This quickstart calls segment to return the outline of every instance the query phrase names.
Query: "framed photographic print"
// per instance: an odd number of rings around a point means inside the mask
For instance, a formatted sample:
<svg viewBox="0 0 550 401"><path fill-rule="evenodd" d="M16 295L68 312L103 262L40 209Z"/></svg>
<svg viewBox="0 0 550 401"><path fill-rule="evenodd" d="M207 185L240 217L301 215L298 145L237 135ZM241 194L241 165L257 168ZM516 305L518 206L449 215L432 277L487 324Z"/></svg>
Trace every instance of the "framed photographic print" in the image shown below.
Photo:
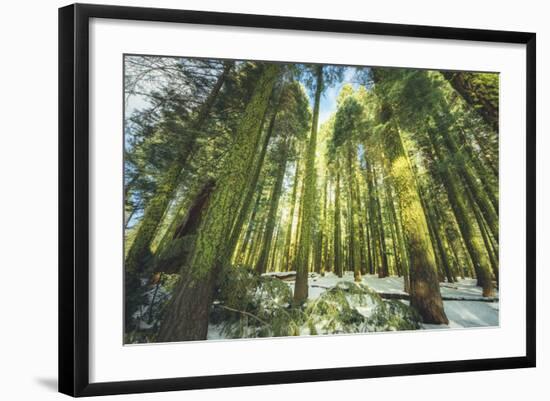
<svg viewBox="0 0 550 401"><path fill-rule="evenodd" d="M527 33L254 15L77 4L59 9L59 229L59 391L70 395L83 396L529 367L535 366L535 33Z"/></svg>

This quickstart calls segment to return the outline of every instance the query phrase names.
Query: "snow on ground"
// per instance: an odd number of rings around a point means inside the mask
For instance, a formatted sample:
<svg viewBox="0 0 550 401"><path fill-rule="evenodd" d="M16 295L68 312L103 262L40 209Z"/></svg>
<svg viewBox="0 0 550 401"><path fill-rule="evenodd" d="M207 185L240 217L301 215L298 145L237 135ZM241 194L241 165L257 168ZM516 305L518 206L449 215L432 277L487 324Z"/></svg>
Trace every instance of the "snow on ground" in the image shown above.
<svg viewBox="0 0 550 401"><path fill-rule="evenodd" d="M444 308L449 320L449 325L443 325L423 324L424 329L436 329L499 326L499 302L444 300ZM466 278L454 283L441 283L440 288L442 296L447 297L474 299L482 298L482 287L476 287L476 279ZM323 276L313 273L309 273L309 299L316 299L327 289L332 287L341 281L354 281L353 272L346 272L342 278L332 273L328 273ZM402 277L393 277L380 278L376 275L363 275L362 282L377 292L406 294L403 290L404 285ZM285 280L293 290L294 280ZM290 274L286 273L268 273L274 276ZM495 297L498 298L498 290ZM407 304L409 301L401 301Z"/></svg>
<svg viewBox="0 0 550 401"><path fill-rule="evenodd" d="M208 329L207 336L207 340L221 340L225 339L225 338L222 333L222 329L220 326L213 324L209 324Z"/></svg>

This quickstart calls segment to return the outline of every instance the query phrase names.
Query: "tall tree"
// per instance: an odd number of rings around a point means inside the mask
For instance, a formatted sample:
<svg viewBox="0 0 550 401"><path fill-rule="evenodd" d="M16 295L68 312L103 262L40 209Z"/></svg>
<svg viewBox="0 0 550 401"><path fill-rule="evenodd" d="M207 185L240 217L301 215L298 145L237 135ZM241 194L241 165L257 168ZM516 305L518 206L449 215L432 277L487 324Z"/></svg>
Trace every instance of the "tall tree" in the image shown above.
<svg viewBox="0 0 550 401"><path fill-rule="evenodd" d="M342 260L341 237L341 227L340 202L341 195L340 188L340 171L338 161L336 163L335 195L334 220L334 270L336 274L341 278L343 274Z"/></svg>
<svg viewBox="0 0 550 401"><path fill-rule="evenodd" d="M279 75L281 67L277 64L266 64L257 82L255 90L243 114L233 145L224 162L217 186L212 195L208 212L199 228L195 247L190 260L190 269L181 279L162 322L158 337L160 342L206 339L208 326L208 313L214 284L218 273L224 262L222 259L227 253L224 245L238 212L241 194L244 192L259 140L259 125L267 107L272 90Z"/></svg>
<svg viewBox="0 0 550 401"><path fill-rule="evenodd" d="M426 323L447 324L448 320L444 310L438 281L435 257L430 239L427 220L422 206L416 181L409 157L404 147L402 138L392 106L387 98L388 94L400 96L394 92L387 93L395 82L395 71L380 69L373 76L376 93L379 103L376 117L388 160L389 172L395 187L401 214L401 218L404 237L407 244L410 263L410 292L411 306L415 307Z"/></svg>
<svg viewBox="0 0 550 401"><path fill-rule="evenodd" d="M419 197L415 179L398 130L392 121L390 107L386 105L381 108L381 123L386 124L384 142L390 162L390 173L395 184L401 212L404 236L408 246L408 252L410 260L410 289L411 305L418 310L425 323L447 324L448 320L444 310L440 292L434 255L430 240L427 221Z"/></svg>
<svg viewBox="0 0 550 401"><path fill-rule="evenodd" d="M183 167L195 147L193 142L183 147L178 153L178 157L174 160L161 179L155 195L148 203L141 221L136 235L128 252L125 262L125 266L127 273L131 275L142 273L144 268L143 263L147 254L149 251L149 247L161 220L177 187ZM189 130L194 131L200 130L213 106L222 86L233 66L233 62L226 62L223 69L206 100L197 112L195 117L189 125Z"/></svg>
<svg viewBox="0 0 550 401"><path fill-rule="evenodd" d="M317 144L317 136L319 116L320 100L323 89L323 66L319 64L314 67L316 79L315 95L311 131L306 151L306 162L304 176L304 194L302 202L302 220L299 241L296 258L296 263L297 271L294 294L294 298L295 302L303 302L308 296L308 267L313 225L314 220L313 211L315 201L316 183L315 155Z"/></svg>
<svg viewBox="0 0 550 401"><path fill-rule="evenodd" d="M284 138L281 141L277 150L278 158L279 158L276 169L276 176L271 195L269 205L269 211L267 217L266 227L261 245L261 249L259 258L256 264L256 271L261 274L265 273L267 270L267 262L272 243L273 231L275 227L277 211L282 190L282 186L287 164L289 149L289 138Z"/></svg>

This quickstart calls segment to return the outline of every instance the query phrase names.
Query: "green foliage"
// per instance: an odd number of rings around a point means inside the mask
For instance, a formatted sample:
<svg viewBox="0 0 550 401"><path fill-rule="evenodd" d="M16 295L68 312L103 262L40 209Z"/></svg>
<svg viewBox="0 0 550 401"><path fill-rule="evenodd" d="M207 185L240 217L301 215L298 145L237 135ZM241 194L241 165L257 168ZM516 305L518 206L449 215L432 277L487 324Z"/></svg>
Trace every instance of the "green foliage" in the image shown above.
<svg viewBox="0 0 550 401"><path fill-rule="evenodd" d="M136 306L132 308L135 312L131 315L125 315L129 322L128 327L132 327L132 330L126 330L124 343L146 343L155 342L160 323L167 305L180 278L180 274L161 274L158 284L148 284L143 286L143 291L138 298L129 298L127 302L134 302Z"/></svg>
<svg viewBox="0 0 550 401"><path fill-rule="evenodd" d="M228 338L295 336L302 334L318 335L325 334L359 333L380 331L415 330L420 328L420 318L417 312L400 301L393 300L385 301L366 285L349 282L341 282L321 294L317 299L309 300L300 306L292 303L292 293L288 284L272 276L259 276L242 267L226 269L221 277L210 317L210 324L221 326L223 335Z"/></svg>
<svg viewBox="0 0 550 401"><path fill-rule="evenodd" d="M342 102L336 113L334 128L334 134L332 140L333 145L336 149L349 140L351 140L356 133L361 123L363 108L359 102L352 96L346 96Z"/></svg>
<svg viewBox="0 0 550 401"><path fill-rule="evenodd" d="M299 326L303 319L303 313L300 309L292 308L292 292L286 283L276 278L268 276L260 276L242 267L228 268L221 274L218 288L210 317L210 324L222 325L222 333L228 338L259 337L288 336L299 335Z"/></svg>

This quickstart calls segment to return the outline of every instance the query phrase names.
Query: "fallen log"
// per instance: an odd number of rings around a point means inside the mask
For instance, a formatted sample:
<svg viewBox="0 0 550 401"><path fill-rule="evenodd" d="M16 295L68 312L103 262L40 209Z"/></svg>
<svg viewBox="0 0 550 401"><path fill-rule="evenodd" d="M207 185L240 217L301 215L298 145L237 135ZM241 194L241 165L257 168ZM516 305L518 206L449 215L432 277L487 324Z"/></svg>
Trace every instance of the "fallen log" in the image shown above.
<svg viewBox="0 0 550 401"><path fill-rule="evenodd" d="M283 281L288 281L295 280L296 276L296 272L290 272L286 273L266 274L263 276L269 277L276 278Z"/></svg>
<svg viewBox="0 0 550 401"><path fill-rule="evenodd" d="M446 296L442 296L442 301L466 301L489 302L498 302L500 298L494 297L460 297ZM381 298L386 299L410 300L410 295L403 293L394 293L376 292Z"/></svg>
<svg viewBox="0 0 550 401"><path fill-rule="evenodd" d="M500 298L496 297L460 297L446 296L442 296L442 301L467 301L490 302L498 302ZM405 293L397 293L381 292L375 291L381 298L386 299L410 300L410 295ZM316 284L312 284L311 287L323 288L327 290L334 287L329 286Z"/></svg>

